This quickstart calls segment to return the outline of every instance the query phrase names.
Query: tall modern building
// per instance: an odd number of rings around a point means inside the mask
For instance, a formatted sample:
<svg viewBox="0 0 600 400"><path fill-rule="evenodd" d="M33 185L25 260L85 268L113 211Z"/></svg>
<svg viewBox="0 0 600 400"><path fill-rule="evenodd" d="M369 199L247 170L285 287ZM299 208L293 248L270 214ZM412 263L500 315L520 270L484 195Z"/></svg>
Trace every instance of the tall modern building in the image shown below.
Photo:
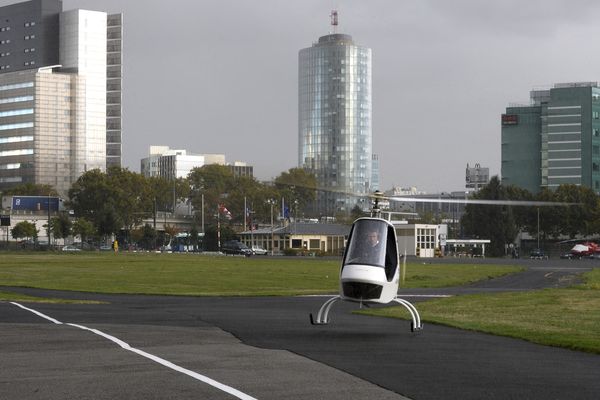
<svg viewBox="0 0 600 400"><path fill-rule="evenodd" d="M24 183L49 184L64 195L73 182L85 171L98 168L105 171L107 164L107 154L113 155L112 165L120 165L121 74L120 47L122 20L121 15L109 16L104 12L81 10L62 11L62 0L33 0L0 8L0 189ZM111 33L110 29L119 31L118 44L109 40ZM107 102L107 90L115 87L111 101Z"/></svg>
<svg viewBox="0 0 600 400"><path fill-rule="evenodd" d="M310 47L299 51L299 103L298 166L315 174L319 187L339 192L354 193L370 193L373 189L372 169L374 161L372 151L371 49L357 45L349 35L334 33L337 26L337 13L333 12L332 17L333 33L321 37ZM350 209L359 202L356 197L324 192L318 192L317 208L320 213L328 213Z"/></svg>
<svg viewBox="0 0 600 400"><path fill-rule="evenodd" d="M594 82L556 84L552 89L531 91L531 104L508 106L502 118L502 183L518 186L535 193L544 187L554 189L563 184L573 184L588 187L600 194L600 87Z"/></svg>

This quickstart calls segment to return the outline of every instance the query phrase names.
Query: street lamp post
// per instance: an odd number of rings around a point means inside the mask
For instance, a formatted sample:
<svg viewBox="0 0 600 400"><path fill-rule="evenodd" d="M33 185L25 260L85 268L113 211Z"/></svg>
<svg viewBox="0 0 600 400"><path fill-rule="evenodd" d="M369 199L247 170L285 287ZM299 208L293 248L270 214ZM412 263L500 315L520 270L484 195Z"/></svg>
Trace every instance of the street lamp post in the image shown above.
<svg viewBox="0 0 600 400"><path fill-rule="evenodd" d="M275 201L274 199L270 199L266 202L269 204L270 204L271 212L271 254L273 257L274 253L274 225L273 208Z"/></svg>
<svg viewBox="0 0 600 400"><path fill-rule="evenodd" d="M537 209L537 248L539 251L540 247L540 221L539 206Z"/></svg>

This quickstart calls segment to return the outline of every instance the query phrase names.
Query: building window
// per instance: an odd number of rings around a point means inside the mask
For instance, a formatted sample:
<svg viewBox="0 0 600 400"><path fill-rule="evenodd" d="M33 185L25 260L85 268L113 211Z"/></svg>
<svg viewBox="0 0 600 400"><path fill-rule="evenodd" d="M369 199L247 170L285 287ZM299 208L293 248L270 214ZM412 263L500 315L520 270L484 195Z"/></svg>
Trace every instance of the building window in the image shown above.
<svg viewBox="0 0 600 400"><path fill-rule="evenodd" d="M32 107L27 109L11 110L5 111L1 111L0 113L0 117L6 117L22 115L33 114L34 109L33 111Z"/></svg>
<svg viewBox="0 0 600 400"><path fill-rule="evenodd" d="M600 129L598 128L593 128L593 136L596 137L600 137Z"/></svg>
<svg viewBox="0 0 600 400"><path fill-rule="evenodd" d="M595 173L596 172L600 171L600 166L599 164L594 162L593 164L592 162L592 169Z"/></svg>
<svg viewBox="0 0 600 400"><path fill-rule="evenodd" d="M600 146L596 145L593 145L592 148L593 151L591 152L595 155L600 155Z"/></svg>
<svg viewBox="0 0 600 400"><path fill-rule="evenodd" d="M598 111L593 111L592 114L593 115L593 119L600 119L600 112Z"/></svg>
<svg viewBox="0 0 600 400"><path fill-rule="evenodd" d="M22 83L12 84L0 86L0 91L10 90L24 88L30 87L34 87L34 83L32 82L26 82Z"/></svg>

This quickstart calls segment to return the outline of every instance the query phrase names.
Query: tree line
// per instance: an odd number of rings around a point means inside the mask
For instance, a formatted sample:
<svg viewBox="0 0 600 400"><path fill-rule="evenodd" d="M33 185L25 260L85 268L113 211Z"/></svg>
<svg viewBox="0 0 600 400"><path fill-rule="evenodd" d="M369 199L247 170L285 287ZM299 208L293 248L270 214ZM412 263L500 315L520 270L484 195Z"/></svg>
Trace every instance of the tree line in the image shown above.
<svg viewBox="0 0 600 400"><path fill-rule="evenodd" d="M523 189L510 185L502 185L500 179L495 175L490 182L470 197L474 199L501 200L539 201L563 203L575 203L569 206L517 206L467 205L460 223L465 237L491 239L489 253L493 256L500 256L505 254L505 244L512 244L520 231L528 231L534 238L538 235L544 241L548 239L587 237L600 234L600 197L590 188L574 185L561 185L556 190L542 189L539 193L535 194Z"/></svg>
<svg viewBox="0 0 600 400"><path fill-rule="evenodd" d="M193 169L188 177L171 180L160 177L148 177L121 167L111 167L105 172L98 170L86 171L70 188L66 205L76 216L74 223L65 215L56 216L50 220L50 230L55 238L65 237L71 234L80 236L84 239L113 236L124 230L132 238L150 247L156 238L154 230L147 227L139 227L142 221L152 218L159 212L173 212L177 202L186 200L196 212L193 230L197 233L203 208L207 227L213 225L220 208L225 208L230 212L227 224L243 226L245 220L264 223L271 219L271 205L268 201L273 200L276 216L279 211L280 199L285 199L291 213L301 213L315 198L316 178L301 168L293 168L280 174L271 184L261 183L253 177L243 176L234 176L230 169L225 166L212 164ZM4 191L2 195L20 195L57 196L56 192L51 186L28 184ZM37 236L35 228L22 223L12 234L27 238ZM172 228L165 227L169 234L175 234Z"/></svg>

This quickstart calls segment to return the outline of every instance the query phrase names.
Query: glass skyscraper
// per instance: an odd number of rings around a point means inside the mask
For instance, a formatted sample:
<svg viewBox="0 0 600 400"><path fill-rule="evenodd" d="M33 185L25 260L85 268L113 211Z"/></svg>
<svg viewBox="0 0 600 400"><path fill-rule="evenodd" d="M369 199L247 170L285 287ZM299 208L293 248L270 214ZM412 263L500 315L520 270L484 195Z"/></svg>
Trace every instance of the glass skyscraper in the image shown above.
<svg viewBox="0 0 600 400"><path fill-rule="evenodd" d="M319 38L318 42L299 52L299 112L298 165L315 174L319 187L337 192L356 193L369 193L373 190L372 175L372 150L371 49L355 44L350 35L333 33ZM321 192L318 195L317 211L321 213L333 213L337 211L347 211L357 204L364 208L357 197Z"/></svg>

